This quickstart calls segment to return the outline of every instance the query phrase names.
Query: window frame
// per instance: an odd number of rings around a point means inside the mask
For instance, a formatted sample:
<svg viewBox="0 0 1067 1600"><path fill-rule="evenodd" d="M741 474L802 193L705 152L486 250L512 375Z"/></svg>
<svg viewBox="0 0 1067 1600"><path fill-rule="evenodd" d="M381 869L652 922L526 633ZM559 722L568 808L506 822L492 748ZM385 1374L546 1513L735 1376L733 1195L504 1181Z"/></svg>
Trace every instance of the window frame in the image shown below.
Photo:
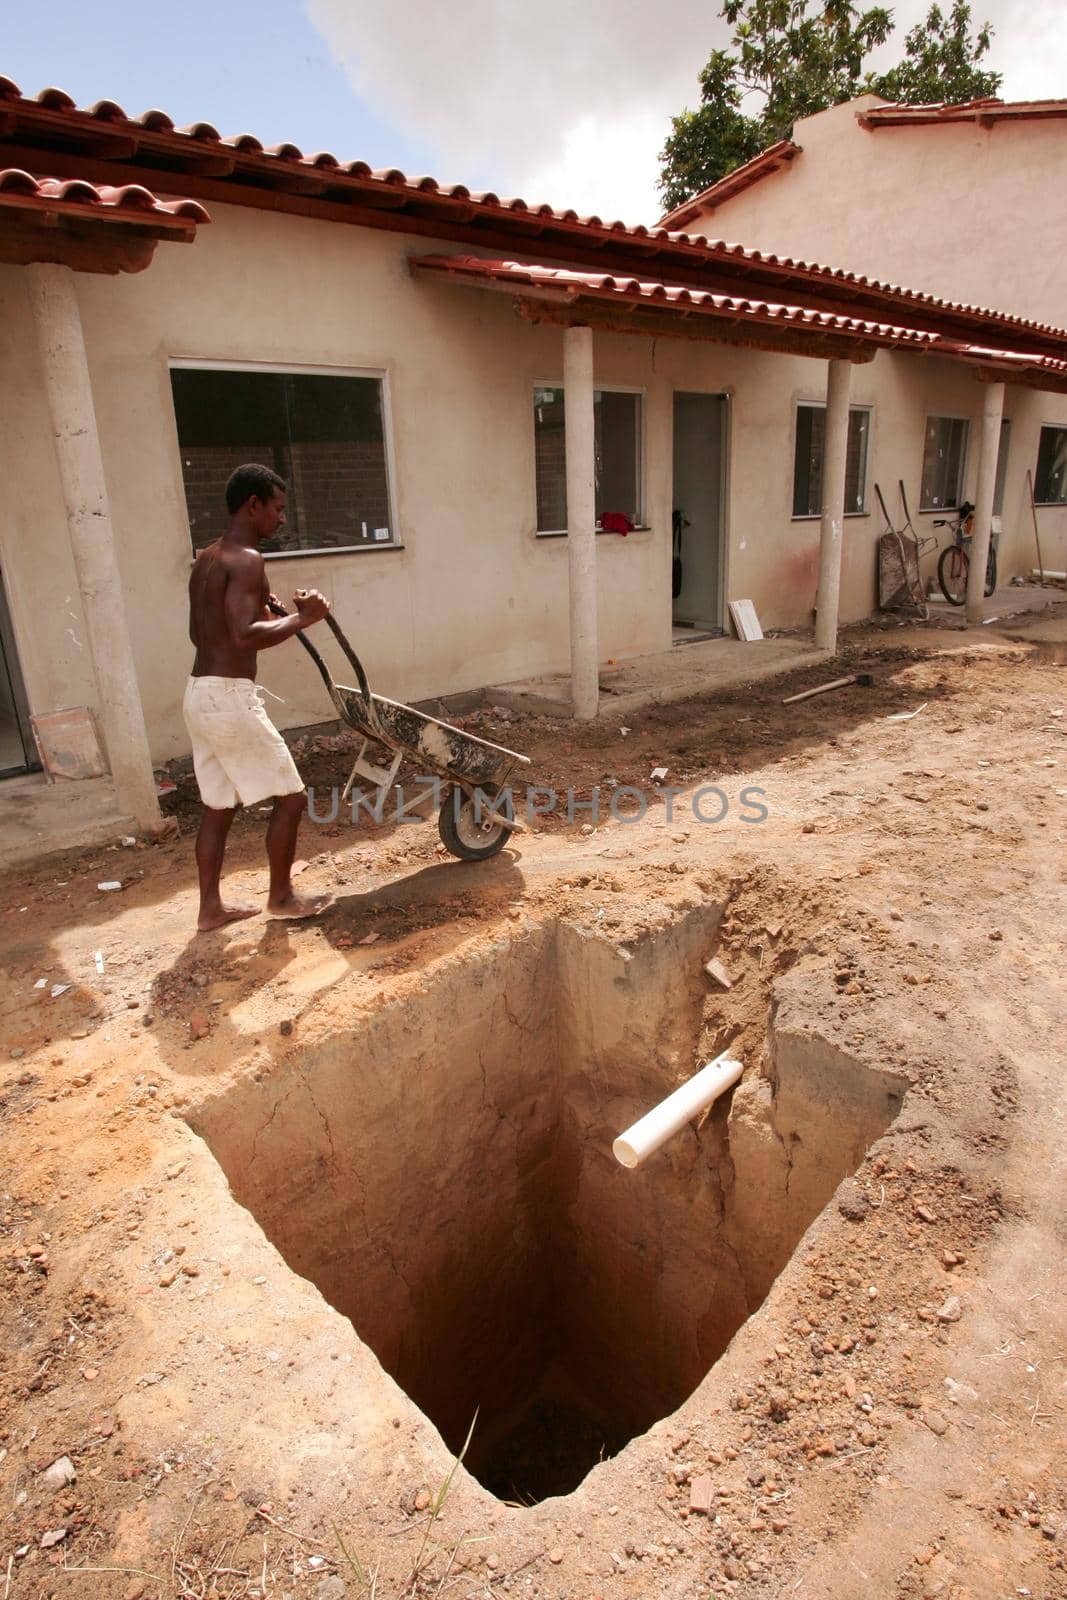
<svg viewBox="0 0 1067 1600"><path fill-rule="evenodd" d="M371 542L360 545L345 545L262 552L263 561L298 560L307 557L326 557L380 553L405 548L398 520L391 392L391 373L389 368L374 368L207 358L168 357L166 363L171 414L173 418L178 459L178 469L184 500L184 477L181 466L181 442L178 436L170 374L174 370L199 370L221 372L374 379L380 382L387 497L391 529L396 528L389 541ZM198 552L194 546L191 553L191 565Z"/></svg>
<svg viewBox="0 0 1067 1600"><path fill-rule="evenodd" d="M631 532L648 532L651 527L647 520L646 490L647 406L647 387L639 385L594 383L594 393L619 393L636 395L640 401L637 432L635 466L641 520L635 524ZM537 509L536 470L536 423L532 433L533 450L535 538L542 539L568 537L569 528L540 530L536 526ZM563 391L565 401L565 386L562 380L540 380L536 378L528 386L528 393L532 396L538 389L551 389ZM605 534L598 522L594 531L598 537Z"/></svg>
<svg viewBox="0 0 1067 1600"><path fill-rule="evenodd" d="M1048 507L1055 508L1067 505L1067 494L1064 499L1056 500L1041 500L1036 497L1037 479L1037 463L1040 456L1041 444L1041 435L1047 430L1067 433L1067 421L1062 422L1043 422L1039 423L1037 450L1034 460L1033 478L1034 490L1034 504L1038 507Z"/></svg>
<svg viewBox="0 0 1067 1600"><path fill-rule="evenodd" d="M875 407L873 402L859 402L848 406L850 422L853 412L865 412L868 418L867 435L867 448L865 453L863 483L863 506L861 510L843 512L845 518L866 518L872 515L869 503L869 495L871 476L871 462ZM822 512L797 513L793 509L796 478L796 459L798 414L801 408L806 408L826 411L826 401L798 398L794 400L792 433L793 443L792 470L789 487L790 503L790 520L794 522L812 522L821 520Z"/></svg>
<svg viewBox="0 0 1067 1600"><path fill-rule="evenodd" d="M918 513L934 515L948 511L957 511L963 499L970 453L972 417L968 415L948 412L924 413L923 432L923 445L921 455L919 481L920 487ZM962 422L966 427L956 487L956 498L941 505L925 505L922 501L923 467L925 463L925 448L927 428L931 420Z"/></svg>

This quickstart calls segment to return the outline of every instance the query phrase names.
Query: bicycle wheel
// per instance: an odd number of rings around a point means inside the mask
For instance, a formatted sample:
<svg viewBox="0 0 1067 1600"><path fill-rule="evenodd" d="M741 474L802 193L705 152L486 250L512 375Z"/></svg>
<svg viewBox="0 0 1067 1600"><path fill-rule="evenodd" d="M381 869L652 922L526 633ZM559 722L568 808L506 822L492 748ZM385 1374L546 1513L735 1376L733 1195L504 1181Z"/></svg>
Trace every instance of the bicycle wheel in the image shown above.
<svg viewBox="0 0 1067 1600"><path fill-rule="evenodd" d="M992 544L990 544L987 561L984 595L988 598L994 593L997 583L997 559L996 552Z"/></svg>
<svg viewBox="0 0 1067 1600"><path fill-rule="evenodd" d="M938 582L945 599L954 606L963 606L966 599L967 577L969 564L967 554L959 545L954 543L946 547L941 553L938 563Z"/></svg>

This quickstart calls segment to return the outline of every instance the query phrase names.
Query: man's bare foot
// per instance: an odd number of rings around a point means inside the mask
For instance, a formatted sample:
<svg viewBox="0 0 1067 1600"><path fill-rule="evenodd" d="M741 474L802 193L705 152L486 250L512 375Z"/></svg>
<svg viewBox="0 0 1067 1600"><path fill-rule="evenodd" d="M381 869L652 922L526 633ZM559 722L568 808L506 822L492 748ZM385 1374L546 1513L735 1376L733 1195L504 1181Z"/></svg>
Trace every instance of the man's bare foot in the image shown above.
<svg viewBox="0 0 1067 1600"><path fill-rule="evenodd" d="M202 910L198 919L197 932L214 931L230 923L252 917L257 914L257 908L246 906L227 906L221 904L214 910Z"/></svg>
<svg viewBox="0 0 1067 1600"><path fill-rule="evenodd" d="M333 904L334 896L328 893L310 896L298 896L290 889L288 894L276 901L267 900L267 915L276 919L304 919L317 916Z"/></svg>

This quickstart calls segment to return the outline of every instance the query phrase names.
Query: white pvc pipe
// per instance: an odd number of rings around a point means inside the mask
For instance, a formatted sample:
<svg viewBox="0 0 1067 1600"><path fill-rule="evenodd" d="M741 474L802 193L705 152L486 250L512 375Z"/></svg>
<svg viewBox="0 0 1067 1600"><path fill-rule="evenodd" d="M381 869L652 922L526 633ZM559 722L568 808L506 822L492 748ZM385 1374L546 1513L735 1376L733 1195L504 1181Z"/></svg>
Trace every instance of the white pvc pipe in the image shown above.
<svg viewBox="0 0 1067 1600"><path fill-rule="evenodd" d="M738 1081L743 1071L743 1063L732 1059L724 1052L636 1122L613 1142L613 1154L624 1167L633 1169L658 1149L682 1127Z"/></svg>

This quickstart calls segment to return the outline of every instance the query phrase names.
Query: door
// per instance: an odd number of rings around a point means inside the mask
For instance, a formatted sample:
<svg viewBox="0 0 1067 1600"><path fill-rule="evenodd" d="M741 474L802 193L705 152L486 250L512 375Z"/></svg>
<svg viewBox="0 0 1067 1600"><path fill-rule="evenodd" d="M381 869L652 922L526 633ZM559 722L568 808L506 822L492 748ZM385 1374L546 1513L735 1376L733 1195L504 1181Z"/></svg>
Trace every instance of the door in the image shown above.
<svg viewBox="0 0 1067 1600"><path fill-rule="evenodd" d="M676 627L712 633L723 632L724 496L728 403L725 395L677 392L674 397L673 498L674 561L672 570L673 618Z"/></svg>
<svg viewBox="0 0 1067 1600"><path fill-rule="evenodd" d="M36 750L29 724L29 715L20 672L2 572L0 569L0 778L15 776L37 767Z"/></svg>

